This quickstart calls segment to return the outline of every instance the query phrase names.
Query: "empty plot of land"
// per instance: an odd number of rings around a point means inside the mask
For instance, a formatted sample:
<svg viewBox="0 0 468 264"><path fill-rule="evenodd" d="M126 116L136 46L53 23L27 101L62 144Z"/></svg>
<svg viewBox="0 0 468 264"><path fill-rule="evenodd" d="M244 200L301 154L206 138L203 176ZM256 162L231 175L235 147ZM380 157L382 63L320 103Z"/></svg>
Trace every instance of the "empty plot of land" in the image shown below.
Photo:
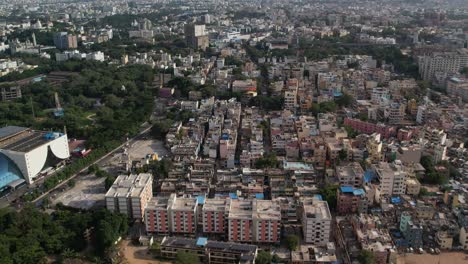
<svg viewBox="0 0 468 264"><path fill-rule="evenodd" d="M76 178L76 183L74 187L63 192L52 198L54 204L61 203L67 206L84 209L88 209L95 206L103 206L104 204L105 188L104 184L105 178L98 178L93 175L87 175L85 176Z"/></svg>
<svg viewBox="0 0 468 264"><path fill-rule="evenodd" d="M166 155L170 152L164 147L164 143L162 141L154 140L138 140L133 143L133 144L129 146L128 153L131 160L140 160L144 158L149 154L158 153L158 156L161 157Z"/></svg>
<svg viewBox="0 0 468 264"><path fill-rule="evenodd" d="M412 254L402 255L398 256L397 264L418 264L422 263L427 264L441 264L445 263L454 264L464 264L468 263L468 255L461 252L449 252L445 253L441 253L440 255L422 254Z"/></svg>
<svg viewBox="0 0 468 264"><path fill-rule="evenodd" d="M121 246L121 250L122 254L127 261L131 264L168 264L171 262L162 262L154 259L149 252L147 247L142 246L138 246L132 245L131 241L127 240L123 240Z"/></svg>

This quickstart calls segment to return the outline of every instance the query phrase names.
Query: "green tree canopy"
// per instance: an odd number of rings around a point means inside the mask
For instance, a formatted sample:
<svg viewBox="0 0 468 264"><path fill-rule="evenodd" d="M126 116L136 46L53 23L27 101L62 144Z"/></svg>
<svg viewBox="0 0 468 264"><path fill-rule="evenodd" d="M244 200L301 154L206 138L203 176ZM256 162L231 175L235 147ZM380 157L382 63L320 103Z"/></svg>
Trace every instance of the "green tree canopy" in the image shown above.
<svg viewBox="0 0 468 264"><path fill-rule="evenodd" d="M176 264L196 264L200 263L199 257L195 254L190 252L178 251L176 256L175 263Z"/></svg>
<svg viewBox="0 0 468 264"><path fill-rule="evenodd" d="M259 251L256 258L255 263L260 264L270 264L272 260L272 256L270 252L268 251Z"/></svg>

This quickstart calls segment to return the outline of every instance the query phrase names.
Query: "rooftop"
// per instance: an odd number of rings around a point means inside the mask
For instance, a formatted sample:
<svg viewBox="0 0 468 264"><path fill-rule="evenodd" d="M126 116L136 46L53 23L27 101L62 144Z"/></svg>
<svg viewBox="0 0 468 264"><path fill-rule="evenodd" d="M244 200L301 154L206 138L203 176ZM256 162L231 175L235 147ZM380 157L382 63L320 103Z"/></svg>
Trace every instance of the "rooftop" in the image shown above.
<svg viewBox="0 0 468 264"><path fill-rule="evenodd" d="M37 148L47 143L56 138L63 136L62 133L49 132L43 131L37 131L29 129L29 128L13 126L9 126L0 128L0 149L12 151L25 153Z"/></svg>
<svg viewBox="0 0 468 264"><path fill-rule="evenodd" d="M111 187L106 194L106 197L140 197L142 194L145 188L152 180L152 175L148 173L143 173L139 174L123 175L118 176Z"/></svg>

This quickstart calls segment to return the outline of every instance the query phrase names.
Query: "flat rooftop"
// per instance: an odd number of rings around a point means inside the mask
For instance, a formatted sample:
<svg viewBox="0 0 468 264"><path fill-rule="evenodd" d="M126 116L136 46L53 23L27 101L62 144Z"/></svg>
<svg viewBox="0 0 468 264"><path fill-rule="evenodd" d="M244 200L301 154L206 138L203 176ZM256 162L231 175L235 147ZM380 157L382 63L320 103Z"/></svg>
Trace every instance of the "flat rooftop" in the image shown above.
<svg viewBox="0 0 468 264"><path fill-rule="evenodd" d="M220 198L216 199L206 199L203 207L203 211L226 211L229 206L228 199L225 199Z"/></svg>
<svg viewBox="0 0 468 264"><path fill-rule="evenodd" d="M20 152L26 153L47 143L63 135L64 134L42 131L38 131L23 127L11 126L0 128L0 149L5 150Z"/></svg>
<svg viewBox="0 0 468 264"><path fill-rule="evenodd" d="M152 180L151 174L147 173L142 173L137 175L133 174L128 176L126 175L119 175L113 184L106 194L106 198L109 197L140 197L144 189Z"/></svg>
<svg viewBox="0 0 468 264"><path fill-rule="evenodd" d="M303 209L305 214L307 218L313 218L325 220L331 220L331 213L330 213L328 205L326 201L322 201L315 199L305 199L303 202Z"/></svg>

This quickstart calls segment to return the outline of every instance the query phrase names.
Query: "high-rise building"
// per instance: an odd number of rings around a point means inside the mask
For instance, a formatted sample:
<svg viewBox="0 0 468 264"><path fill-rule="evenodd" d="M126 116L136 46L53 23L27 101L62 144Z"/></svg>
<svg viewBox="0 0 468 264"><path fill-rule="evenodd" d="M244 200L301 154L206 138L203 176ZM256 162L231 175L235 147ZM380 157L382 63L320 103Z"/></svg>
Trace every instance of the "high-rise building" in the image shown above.
<svg viewBox="0 0 468 264"><path fill-rule="evenodd" d="M313 198L307 198L302 201L302 217L303 235L305 243L310 243L316 245L325 245L330 242L330 238L332 218L327 202L319 199Z"/></svg>
<svg viewBox="0 0 468 264"><path fill-rule="evenodd" d="M209 40L208 36L205 31L205 25L190 24L186 24L184 28L185 38L187 46L188 46L195 49L200 49L205 50L209 45Z"/></svg>
<svg viewBox="0 0 468 264"><path fill-rule="evenodd" d="M53 37L54 45L59 49L73 49L78 47L77 40L77 36L70 34L69 34L66 32L57 32L59 33L55 33Z"/></svg>
<svg viewBox="0 0 468 264"><path fill-rule="evenodd" d="M460 49L454 52L435 53L428 55L418 57L419 72L421 76L424 80L432 81L438 76L442 77L445 80L446 75L457 73L464 67L468 67L468 49Z"/></svg>
<svg viewBox="0 0 468 264"><path fill-rule="evenodd" d="M195 197L177 197L177 195L172 193L169 198L165 197L156 197L152 198L145 210L145 219L146 229L148 233L161 233L184 234L195 234L197 225L197 210L198 202Z"/></svg>
<svg viewBox="0 0 468 264"><path fill-rule="evenodd" d="M206 199L202 209L202 217L203 233L209 234L210 233L226 233L226 216L229 211L230 199Z"/></svg>
<svg viewBox="0 0 468 264"><path fill-rule="evenodd" d="M380 162L377 164L373 165L373 169L375 172L379 181L378 191L380 197L386 196L397 195L404 195L406 192L406 182L407 174L404 170L401 161L397 160L393 162L395 163Z"/></svg>
<svg viewBox="0 0 468 264"><path fill-rule="evenodd" d="M281 209L279 205L268 200L260 200L256 199L250 200L238 200L236 199L231 201L229 208L228 221L228 237L229 241L249 242L275 243L280 241Z"/></svg>
<svg viewBox="0 0 468 264"><path fill-rule="evenodd" d="M143 174L122 175L118 176L114 183L108 191L105 196L106 207L108 210L126 214L133 219L143 219L145 209L152 196L152 175L147 173L141 173Z"/></svg>

